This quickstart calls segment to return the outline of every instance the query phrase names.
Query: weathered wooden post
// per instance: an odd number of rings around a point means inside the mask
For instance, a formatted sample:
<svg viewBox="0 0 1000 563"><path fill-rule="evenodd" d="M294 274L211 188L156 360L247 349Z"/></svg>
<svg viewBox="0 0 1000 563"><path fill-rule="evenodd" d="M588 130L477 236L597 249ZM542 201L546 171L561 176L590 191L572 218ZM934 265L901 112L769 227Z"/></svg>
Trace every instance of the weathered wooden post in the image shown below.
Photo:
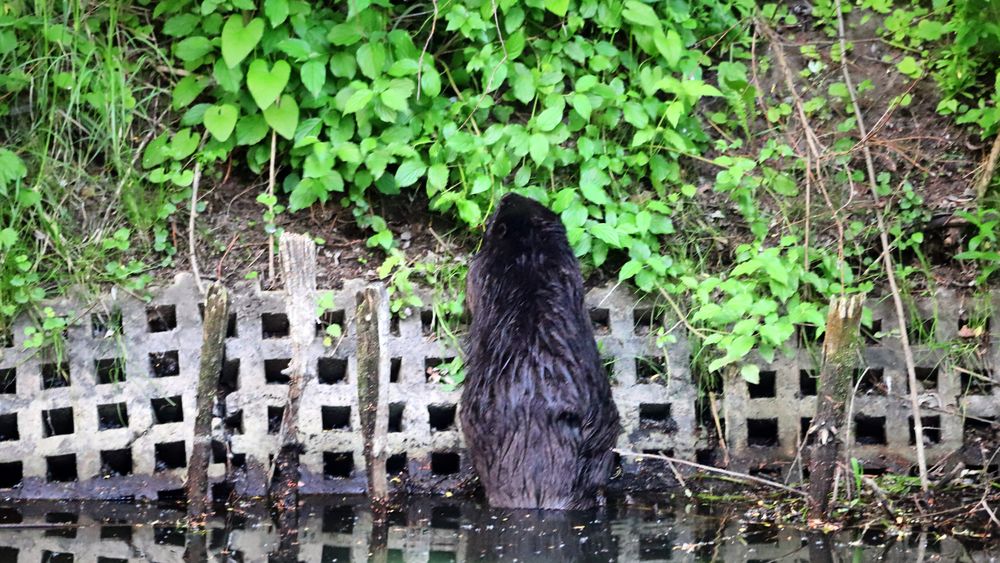
<svg viewBox="0 0 1000 563"><path fill-rule="evenodd" d="M306 360L308 350L315 337L316 315L315 292L316 254L315 245L309 237L285 232L278 243L286 296L286 307L290 328L291 359L286 373L289 377L288 399L284 409L278 441L278 451L274 461L274 472L269 488L271 502L278 514L278 524L283 544L295 545L298 531L298 490L300 477L299 458L301 447L298 434L298 416L301 396L304 382L316 375L311 372L312 364Z"/></svg>
<svg viewBox="0 0 1000 563"><path fill-rule="evenodd" d="M211 426L212 412L224 357L229 305L228 293L225 287L218 282L212 284L207 290L203 322L203 335L196 395L196 411L192 442L192 451L186 484L186 492L188 500L188 517L191 522L199 521L204 518L208 500L208 468L211 449Z"/></svg>
<svg viewBox="0 0 1000 563"><path fill-rule="evenodd" d="M817 409L810 430L815 437L815 445L811 450L809 494L810 512L813 518L820 518L826 513L840 446L850 438L846 434L845 408L850 398L852 383L852 373L856 366L859 355L858 345L860 323L865 295L856 294L848 297L833 297L828 312L823 347L822 363L818 385Z"/></svg>
<svg viewBox="0 0 1000 563"><path fill-rule="evenodd" d="M370 541L370 561L378 562L385 561L387 554L387 531L388 486L386 470L388 419L388 390L390 366L389 351L382 341L382 337L388 334L389 322L388 296L384 286L370 286L357 294L356 324L357 344L357 364L359 409L369 495L374 519Z"/></svg>

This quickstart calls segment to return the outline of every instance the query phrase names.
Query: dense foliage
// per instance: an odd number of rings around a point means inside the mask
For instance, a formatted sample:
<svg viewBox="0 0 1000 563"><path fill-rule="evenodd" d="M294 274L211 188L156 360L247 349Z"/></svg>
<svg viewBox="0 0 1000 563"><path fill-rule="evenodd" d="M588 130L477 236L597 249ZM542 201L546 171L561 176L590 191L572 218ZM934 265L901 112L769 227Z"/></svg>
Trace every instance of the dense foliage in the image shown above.
<svg viewBox="0 0 1000 563"><path fill-rule="evenodd" d="M756 72L776 71L770 57L759 53L758 24L807 28L787 7L741 0L512 0L307 2L302 0L168 0L138 7L61 3L50 11L14 2L0 17L0 111L15 119L0 156L0 316L8 319L72 280L113 281L141 290L152 268L170 261L175 249L166 223L189 198L197 160L210 176L232 161L267 179L273 168L277 184L256 194L267 232L279 232L282 215L325 204L350 209L371 246L386 253L379 273L391 282L396 312L418 303L411 277L456 288L465 274L462 264L413 264L373 202L395 197L427 201L428 209L471 231L479 228L502 193L513 189L539 199L560 214L586 271L604 270L644 291L691 303L688 321L706 347L705 365L712 372L757 350L767 359L787 344L798 325L812 325L820 335L828 295L866 289L883 276L871 247L871 221L846 213L840 240L816 242L807 213L817 213L816 223L841 221L837 214L802 207L807 159L782 131L798 126L798 114L786 95L758 90ZM943 93L937 109L991 137L997 130L999 32L992 2L862 0L842 8L880 19L883 40L906 53L890 61L897 72L917 80L929 72ZM864 178L849 152L858 140L848 91L842 82L820 77L822 69L840 62L839 46L826 42L822 52L811 42L798 49L805 64L799 78L824 90L805 102L803 112L831 128L835 157L830 180L837 205L850 201L845 187ZM883 173L878 188L893 201L891 220L895 248L919 252L926 215L914 176ZM983 282L998 265L992 231L979 236L963 257L983 263ZM817 0L808 19L818 32L836 38L836 2ZM95 201L103 201L97 230L76 227ZM79 183L95 184L75 213L65 205L69 194L80 200ZM983 229L997 224L989 207L974 215ZM443 313L461 314L461 297L450 296ZM872 86L859 76L861 92Z"/></svg>

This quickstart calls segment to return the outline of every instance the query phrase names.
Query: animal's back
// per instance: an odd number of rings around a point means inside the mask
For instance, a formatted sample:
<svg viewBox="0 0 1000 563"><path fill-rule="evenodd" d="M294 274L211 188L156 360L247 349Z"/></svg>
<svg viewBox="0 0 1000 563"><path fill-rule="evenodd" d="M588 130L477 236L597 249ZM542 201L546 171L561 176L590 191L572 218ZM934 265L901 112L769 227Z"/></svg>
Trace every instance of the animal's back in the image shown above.
<svg viewBox="0 0 1000 563"><path fill-rule="evenodd" d="M585 508L592 506L610 471L613 457L611 450L620 427L607 376L602 368L583 298L582 279L558 217L540 205L515 195L506 197L490 224L483 248L470 267L468 292L473 321L467 348L467 375L461 406L462 425L473 462L492 506L529 508Z"/></svg>

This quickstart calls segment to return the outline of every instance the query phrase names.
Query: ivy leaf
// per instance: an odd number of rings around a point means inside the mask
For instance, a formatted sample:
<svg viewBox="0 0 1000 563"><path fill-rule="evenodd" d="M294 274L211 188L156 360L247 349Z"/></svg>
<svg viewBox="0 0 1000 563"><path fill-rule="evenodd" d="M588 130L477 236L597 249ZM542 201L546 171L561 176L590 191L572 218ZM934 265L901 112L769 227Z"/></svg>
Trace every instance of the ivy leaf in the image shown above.
<svg viewBox="0 0 1000 563"><path fill-rule="evenodd" d="M672 68L677 67L683 51L683 43L679 34L675 30L671 29L664 34L661 30L657 30L654 35L654 42L657 49L666 60L667 64Z"/></svg>
<svg viewBox="0 0 1000 563"><path fill-rule="evenodd" d="M221 38L222 55L228 67L232 68L239 64L256 46L262 37L264 29L264 21L260 18L254 18L244 26L241 16L237 14L229 17L223 27Z"/></svg>
<svg viewBox="0 0 1000 563"><path fill-rule="evenodd" d="M375 96L374 92L366 88L362 88L357 90L349 96L345 104L343 111L346 114L354 113L366 107Z"/></svg>
<svg viewBox="0 0 1000 563"><path fill-rule="evenodd" d="M601 170L595 165L590 165L582 172L580 182L580 189L582 194L590 201L598 205L606 205L611 202L603 188L611 182L606 173Z"/></svg>
<svg viewBox="0 0 1000 563"><path fill-rule="evenodd" d="M264 139L268 131L268 126L262 114L258 113L240 118L236 126L236 143L240 146L253 145Z"/></svg>
<svg viewBox="0 0 1000 563"><path fill-rule="evenodd" d="M295 100L291 95L282 95L279 103L273 104L264 111L264 117L266 121L279 135L288 140L293 140L298 123L299 115L299 109Z"/></svg>
<svg viewBox="0 0 1000 563"><path fill-rule="evenodd" d="M400 111L409 111L409 106L408 101L413 91L413 82L407 79L395 79L390 82L389 87L380 94L380 100L388 107Z"/></svg>
<svg viewBox="0 0 1000 563"><path fill-rule="evenodd" d="M468 224L472 225L476 225L480 223L482 219L482 215L480 207L475 201L463 199L458 199L455 204L460 218Z"/></svg>
<svg viewBox="0 0 1000 563"><path fill-rule="evenodd" d="M265 0L264 5L264 12L273 28L277 27L286 20L289 14L288 0Z"/></svg>
<svg viewBox="0 0 1000 563"><path fill-rule="evenodd" d="M205 56L212 50L212 44L206 37L200 36L193 36L185 39L175 44L173 48L174 54L181 60L185 62L190 62Z"/></svg>
<svg viewBox="0 0 1000 563"><path fill-rule="evenodd" d="M592 223L589 230L593 236L612 247L620 247L621 245L619 234L615 228L605 223Z"/></svg>
<svg viewBox="0 0 1000 563"><path fill-rule="evenodd" d="M905 56L900 62L896 64L897 70L908 77L915 79L919 78L922 73L921 66L915 58L911 56Z"/></svg>
<svg viewBox="0 0 1000 563"><path fill-rule="evenodd" d="M563 109L562 104L558 104L546 109L537 116L536 123L538 129L544 132L552 131L561 121L563 114Z"/></svg>
<svg viewBox="0 0 1000 563"><path fill-rule="evenodd" d="M324 61L318 60L312 60L302 65L300 71L302 83L314 98L318 98L326 80L326 65Z"/></svg>
<svg viewBox="0 0 1000 563"><path fill-rule="evenodd" d="M327 35L327 40L336 46L345 46L352 45L362 39L362 33L353 22L349 22L336 25L331 28Z"/></svg>
<svg viewBox="0 0 1000 563"><path fill-rule="evenodd" d="M565 16L568 10L569 0L545 0L544 4L546 9L555 14L561 17Z"/></svg>
<svg viewBox="0 0 1000 563"><path fill-rule="evenodd" d="M285 60L278 60L269 70L266 62L261 59L255 59L250 64L247 73L247 86L256 104L263 110L269 108L281 94L287 84L291 70L290 66Z"/></svg>
<svg viewBox="0 0 1000 563"><path fill-rule="evenodd" d="M622 17L636 25L644 27L660 27L659 18L653 8L636 0L629 0L625 2L622 12Z"/></svg>
<svg viewBox="0 0 1000 563"><path fill-rule="evenodd" d="M531 71L524 65L520 63L514 63L514 73L512 81L512 90L515 98L522 103L527 104L534 99L536 90L535 79Z"/></svg>
<svg viewBox="0 0 1000 563"><path fill-rule="evenodd" d="M541 165L549 153L550 144L547 137L543 134L539 133L534 133L529 140L529 153L532 159L536 164Z"/></svg>
<svg viewBox="0 0 1000 563"><path fill-rule="evenodd" d="M224 104L220 105L214 105L207 108L203 117L203 121L206 128L213 137L220 142L225 142L231 135L236 125L239 113L236 107L230 104Z"/></svg>
<svg viewBox="0 0 1000 563"><path fill-rule="evenodd" d="M619 273L619 281L625 281L635 276L639 271L643 269L643 262L635 260L630 260L623 265Z"/></svg>
<svg viewBox="0 0 1000 563"><path fill-rule="evenodd" d="M432 195L445 189L447 185L448 175L448 169L446 165L442 163L438 163L429 167L427 174L427 181L428 195Z"/></svg>
<svg viewBox="0 0 1000 563"><path fill-rule="evenodd" d="M380 43L376 42L371 42L365 44L358 48L356 56L358 66L363 75L373 80L378 77L381 73L385 63L386 55L384 46Z"/></svg>
<svg viewBox="0 0 1000 563"><path fill-rule="evenodd" d="M592 105L589 98L586 94L578 93L572 97L572 105L576 112L587 121L589 122L592 111Z"/></svg>
<svg viewBox="0 0 1000 563"><path fill-rule="evenodd" d="M395 177L397 184L401 187L407 187L412 185L418 181L425 173L427 168L423 161L418 158L414 158L405 161L399 166L396 172Z"/></svg>
<svg viewBox="0 0 1000 563"><path fill-rule="evenodd" d="M440 75L437 70L430 66L422 72L420 81L422 93L432 98L437 97L441 91L441 80Z"/></svg>
<svg viewBox="0 0 1000 563"><path fill-rule="evenodd" d="M623 116L626 122L632 125L637 129L643 129L649 124L649 117L642 105L634 101L630 101L625 104L623 108Z"/></svg>
<svg viewBox="0 0 1000 563"><path fill-rule="evenodd" d="M759 384L759 373L760 371L759 366L752 364L744 364L741 368L741 377L750 384Z"/></svg>
<svg viewBox="0 0 1000 563"><path fill-rule="evenodd" d="M186 107L197 98L197 96L208 86L209 80L201 79L193 75L188 75L178 81L174 88L172 98L172 108L176 110Z"/></svg>
<svg viewBox="0 0 1000 563"><path fill-rule="evenodd" d="M0 248L5 249L12 247L17 241L18 237L17 232L12 228L8 227L0 230Z"/></svg>

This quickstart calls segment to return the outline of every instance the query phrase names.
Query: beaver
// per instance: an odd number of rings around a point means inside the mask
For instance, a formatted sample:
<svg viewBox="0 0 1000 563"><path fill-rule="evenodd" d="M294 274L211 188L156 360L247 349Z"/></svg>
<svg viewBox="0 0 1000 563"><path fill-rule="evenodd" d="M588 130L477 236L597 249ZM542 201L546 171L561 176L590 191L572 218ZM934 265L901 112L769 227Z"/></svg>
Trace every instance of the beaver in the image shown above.
<svg viewBox="0 0 1000 563"><path fill-rule="evenodd" d="M486 228L481 248L469 266L466 297L472 321L466 344L466 376L461 402L460 418L470 457L492 507L554 509L588 509L598 501L613 465L613 446L620 429L618 412L612 398L609 380L601 364L584 299L583 280L560 217L536 201L514 194L504 195Z"/></svg>

